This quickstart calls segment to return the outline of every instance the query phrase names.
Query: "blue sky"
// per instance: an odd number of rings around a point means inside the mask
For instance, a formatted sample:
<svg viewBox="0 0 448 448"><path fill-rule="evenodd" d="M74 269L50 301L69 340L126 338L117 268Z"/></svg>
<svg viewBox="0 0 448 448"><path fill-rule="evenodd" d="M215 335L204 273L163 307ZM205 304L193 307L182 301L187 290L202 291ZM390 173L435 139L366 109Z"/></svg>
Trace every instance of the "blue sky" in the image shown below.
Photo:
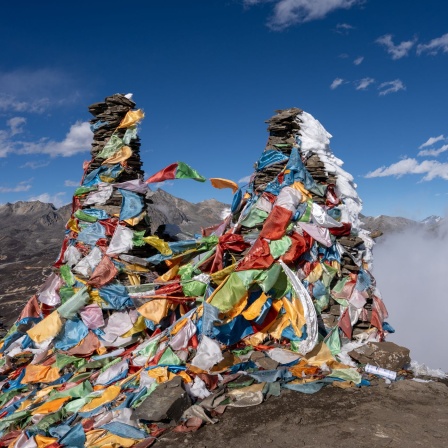
<svg viewBox="0 0 448 448"><path fill-rule="evenodd" d="M184 161L206 177L224 177L238 182L253 173L253 167L268 139L264 121L278 109L297 106L316 117L333 136L330 148L344 163L344 168L354 176L366 215L387 214L421 220L431 214L446 216L448 208L448 125L447 118L448 88L448 4L439 0L416 1L402 0L182 0L118 2L36 2L29 0L21 3L7 2L2 8L0 75L0 203L37 199L59 206L69 202L82 176L82 162L89 159L90 138L88 105L114 93L133 93L137 105L146 113L139 130L145 172L148 176L176 161ZM195 203L211 197L230 204L231 190L215 190L208 182L204 184L188 180L177 180L162 186L167 192Z"/></svg>

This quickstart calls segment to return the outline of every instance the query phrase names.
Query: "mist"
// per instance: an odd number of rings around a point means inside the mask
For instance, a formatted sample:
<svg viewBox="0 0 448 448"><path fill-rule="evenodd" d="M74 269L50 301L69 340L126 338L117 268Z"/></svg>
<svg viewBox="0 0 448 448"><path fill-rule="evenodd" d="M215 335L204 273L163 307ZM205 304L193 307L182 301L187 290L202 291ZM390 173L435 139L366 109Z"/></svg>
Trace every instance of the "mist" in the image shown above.
<svg viewBox="0 0 448 448"><path fill-rule="evenodd" d="M448 321L448 219L445 218L441 227L435 232L413 229L380 237L373 250L373 274L389 314L387 322L393 326L396 332L387 336L387 340L410 349L411 359L434 369L441 369L448 373L447 325Z"/></svg>

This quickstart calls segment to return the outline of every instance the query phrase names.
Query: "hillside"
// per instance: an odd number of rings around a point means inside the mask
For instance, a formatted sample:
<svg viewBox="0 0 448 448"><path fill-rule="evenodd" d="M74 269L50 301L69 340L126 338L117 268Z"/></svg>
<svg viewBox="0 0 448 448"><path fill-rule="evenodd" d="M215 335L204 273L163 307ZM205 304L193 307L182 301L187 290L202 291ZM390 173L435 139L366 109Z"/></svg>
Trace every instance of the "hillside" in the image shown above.
<svg viewBox="0 0 448 448"><path fill-rule="evenodd" d="M36 201L28 202L20 202L0 205L0 218L2 222L0 229L0 301L2 308L0 315L0 323L7 327L12 324L24 303L36 292L46 276L50 274L50 266L57 259L65 233L65 226L71 214L71 205L69 204L57 209L51 204ZM212 199L195 204L175 197L159 188L156 192L148 192L148 211L151 218L151 228L152 234L160 229L174 239L186 239L201 231L201 227L206 227L220 222L222 213L229 206Z"/></svg>

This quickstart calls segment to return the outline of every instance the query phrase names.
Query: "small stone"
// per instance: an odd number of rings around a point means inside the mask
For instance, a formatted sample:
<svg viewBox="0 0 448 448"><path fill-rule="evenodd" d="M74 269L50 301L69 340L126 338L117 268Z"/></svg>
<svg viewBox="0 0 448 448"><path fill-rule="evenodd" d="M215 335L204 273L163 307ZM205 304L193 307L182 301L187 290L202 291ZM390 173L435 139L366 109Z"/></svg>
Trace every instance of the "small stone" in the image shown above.
<svg viewBox="0 0 448 448"><path fill-rule="evenodd" d="M274 370L278 367L279 363L268 357L262 357L264 358L260 358L255 361L258 367L259 367L265 370Z"/></svg>

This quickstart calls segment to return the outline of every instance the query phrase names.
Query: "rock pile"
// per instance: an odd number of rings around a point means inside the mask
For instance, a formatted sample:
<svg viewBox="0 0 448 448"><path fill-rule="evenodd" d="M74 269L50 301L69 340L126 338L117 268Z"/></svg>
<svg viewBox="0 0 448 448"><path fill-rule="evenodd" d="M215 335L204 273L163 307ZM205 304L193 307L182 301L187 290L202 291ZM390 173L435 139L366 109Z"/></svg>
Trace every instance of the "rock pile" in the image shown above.
<svg viewBox="0 0 448 448"><path fill-rule="evenodd" d="M296 108L279 111L268 121L269 139L247 189L236 191L229 216L222 223L206 228L198 239L167 241L151 233L136 125L144 117L129 97L117 94L91 106L93 138L91 163L85 164L83 178L73 197L73 213L66 226L67 232L53 273L27 305L0 345L0 446L24 447L97 446L149 447L166 428L169 421L177 422L174 431L191 431L206 423L214 423L227 406L253 406L286 388L312 394L330 383L345 387L369 385L360 363L364 358L374 364L376 350L358 350L368 343L380 343L391 328L384 320L387 313L370 271L372 239L360 228L358 216L361 206L352 179L329 149L329 134L312 116Z"/></svg>

